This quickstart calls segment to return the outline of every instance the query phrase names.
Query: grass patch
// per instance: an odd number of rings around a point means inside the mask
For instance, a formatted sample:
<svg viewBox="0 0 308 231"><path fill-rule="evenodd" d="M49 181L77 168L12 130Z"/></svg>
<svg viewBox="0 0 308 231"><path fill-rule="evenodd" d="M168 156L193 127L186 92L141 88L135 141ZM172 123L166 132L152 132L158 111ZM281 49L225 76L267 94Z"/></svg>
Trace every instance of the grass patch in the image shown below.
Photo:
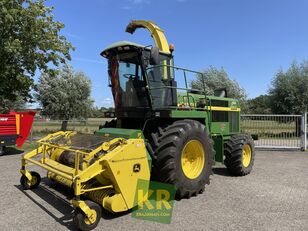
<svg viewBox="0 0 308 231"><path fill-rule="evenodd" d="M26 153L31 151L39 147L39 144L37 142L33 141L29 141L25 142L23 146L21 147L23 148L18 148L18 150L24 151Z"/></svg>
<svg viewBox="0 0 308 231"><path fill-rule="evenodd" d="M48 121L34 121L31 132L29 138L31 140L35 140L45 136L51 133L54 133L60 130L62 122L58 120L52 120ZM69 121L68 123L67 130L71 130L76 131L83 133L93 133L98 130L99 126L99 125L103 124L107 121L108 121L112 120L109 118L89 118L88 120L82 121Z"/></svg>

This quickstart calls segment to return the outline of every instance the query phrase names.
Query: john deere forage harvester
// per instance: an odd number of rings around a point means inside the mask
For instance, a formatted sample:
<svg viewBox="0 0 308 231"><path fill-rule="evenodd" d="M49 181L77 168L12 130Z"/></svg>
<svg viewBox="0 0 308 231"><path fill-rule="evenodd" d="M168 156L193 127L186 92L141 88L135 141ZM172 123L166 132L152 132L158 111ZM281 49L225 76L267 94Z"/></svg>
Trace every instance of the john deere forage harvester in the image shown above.
<svg viewBox="0 0 308 231"><path fill-rule="evenodd" d="M240 133L240 108L238 100L226 97L226 91L222 90L214 96L205 95L205 83L197 89L189 88L188 72L203 77L200 73L173 66L173 46L169 46L163 31L154 22L140 20L133 21L127 26L126 31L133 34L137 28L145 28L149 30L154 40L156 47L144 46L130 42L124 41L111 44L100 54L108 60L108 72L110 85L114 99L116 119L103 125L95 134L81 134L71 131L51 134L39 141L39 148L23 156L21 172L21 184L26 189L32 189L38 186L40 182L40 174L26 170L27 163L40 166L47 170L47 176L51 179L74 189L74 198L71 203L75 208L74 222L80 230L89 230L95 228L101 218L101 207L112 212L119 212L128 210L137 205L138 201L134 201L136 186L139 179L147 180L151 179L175 185L177 198L189 198L202 192L209 183L212 172L212 167L215 162L223 162L231 173L237 176L249 174L252 169L255 155L253 140L249 135ZM178 87L178 83L185 83L185 87ZM175 76L175 71L181 71L181 75Z"/></svg>

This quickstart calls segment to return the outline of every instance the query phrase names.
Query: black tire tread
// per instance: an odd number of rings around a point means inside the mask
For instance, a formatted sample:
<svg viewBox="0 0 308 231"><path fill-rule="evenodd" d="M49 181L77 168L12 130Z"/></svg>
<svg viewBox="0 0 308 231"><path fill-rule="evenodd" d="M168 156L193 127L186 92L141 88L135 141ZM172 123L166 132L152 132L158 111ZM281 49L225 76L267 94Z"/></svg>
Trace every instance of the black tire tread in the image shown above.
<svg viewBox="0 0 308 231"><path fill-rule="evenodd" d="M34 189L38 187L41 181L41 177L40 177L39 173L32 171L29 173L33 176L34 175L37 179L37 180L36 184L32 185L30 185L27 183L28 181L27 177L24 175L22 175L20 179L20 183L23 189L26 190L30 190Z"/></svg>
<svg viewBox="0 0 308 231"><path fill-rule="evenodd" d="M85 202L90 208L91 209L95 209L97 213L97 219L93 224L89 225L88 225L84 222L85 216L85 215L81 210L77 208L75 211L75 214L73 218L73 222L78 229L79 230L86 231L91 230L96 228L101 218L102 214L102 210L100 206L96 203L90 200L86 200Z"/></svg>
<svg viewBox="0 0 308 231"><path fill-rule="evenodd" d="M176 193L178 199L184 198L188 198L204 191L204 185L209 184L210 180L210 175L212 175L213 156L215 152L213 148L213 142L208 133L204 125L197 121L185 119L186 120L182 120L176 121L172 124L164 128L159 127L156 133L152 133L151 147L154 152L154 158L153 163L154 167L152 171L153 175L152 179L158 181L175 185L177 189L177 195ZM207 133L205 138L211 146L211 151L206 155L209 155L209 164L208 162L209 169L206 169L207 173L205 177L198 188L193 190L188 190L185 186L181 185L177 186L177 180L175 172L177 167L175 159L177 148L181 139L187 131L193 129L198 132Z"/></svg>
<svg viewBox="0 0 308 231"><path fill-rule="evenodd" d="M232 136L230 140L225 144L225 149L224 153L225 155L225 159L224 161L225 165L229 171L231 173L236 176L243 176L249 174L251 171L254 163L255 153L254 148L254 144L253 140L250 135L246 134L237 134ZM242 154L243 148L245 144L249 144L251 147L252 152L251 161L248 167L245 168L242 164Z"/></svg>

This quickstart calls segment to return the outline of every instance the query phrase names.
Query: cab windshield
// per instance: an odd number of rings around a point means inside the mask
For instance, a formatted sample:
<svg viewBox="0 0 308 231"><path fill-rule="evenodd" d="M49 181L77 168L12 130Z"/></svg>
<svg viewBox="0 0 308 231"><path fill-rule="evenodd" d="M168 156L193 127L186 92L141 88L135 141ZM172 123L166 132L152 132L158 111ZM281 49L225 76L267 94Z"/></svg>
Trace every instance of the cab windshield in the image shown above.
<svg viewBox="0 0 308 231"><path fill-rule="evenodd" d="M137 52L131 52L127 53L118 54L109 59L109 76L112 88L112 91L115 103L115 108L122 107L141 107L143 108L148 106L148 104L145 92L145 83L143 77L142 70Z"/></svg>

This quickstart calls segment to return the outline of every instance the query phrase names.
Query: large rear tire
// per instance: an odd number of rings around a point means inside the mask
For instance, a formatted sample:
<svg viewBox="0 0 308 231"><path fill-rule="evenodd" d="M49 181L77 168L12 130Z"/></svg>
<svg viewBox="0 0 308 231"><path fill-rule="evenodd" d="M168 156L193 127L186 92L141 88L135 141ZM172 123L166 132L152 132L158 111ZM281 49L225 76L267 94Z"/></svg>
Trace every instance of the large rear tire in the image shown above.
<svg viewBox="0 0 308 231"><path fill-rule="evenodd" d="M158 132L152 134L152 140L151 145L154 157L153 162L153 174L154 180L174 185L176 188L176 196L178 199L185 198L189 198L192 196L203 192L205 185L210 183L210 176L212 173L213 157L214 153L213 146L213 142L208 133L204 125L197 121L191 120L179 120L170 125L165 128L158 128Z"/></svg>
<svg viewBox="0 0 308 231"><path fill-rule="evenodd" d="M231 174L235 175L236 176L243 176L249 174L252 170L254 162L255 154L254 146L254 142L250 135L246 134L236 134L238 135L233 135L229 141L225 144L225 162L224 160L225 165Z"/></svg>

